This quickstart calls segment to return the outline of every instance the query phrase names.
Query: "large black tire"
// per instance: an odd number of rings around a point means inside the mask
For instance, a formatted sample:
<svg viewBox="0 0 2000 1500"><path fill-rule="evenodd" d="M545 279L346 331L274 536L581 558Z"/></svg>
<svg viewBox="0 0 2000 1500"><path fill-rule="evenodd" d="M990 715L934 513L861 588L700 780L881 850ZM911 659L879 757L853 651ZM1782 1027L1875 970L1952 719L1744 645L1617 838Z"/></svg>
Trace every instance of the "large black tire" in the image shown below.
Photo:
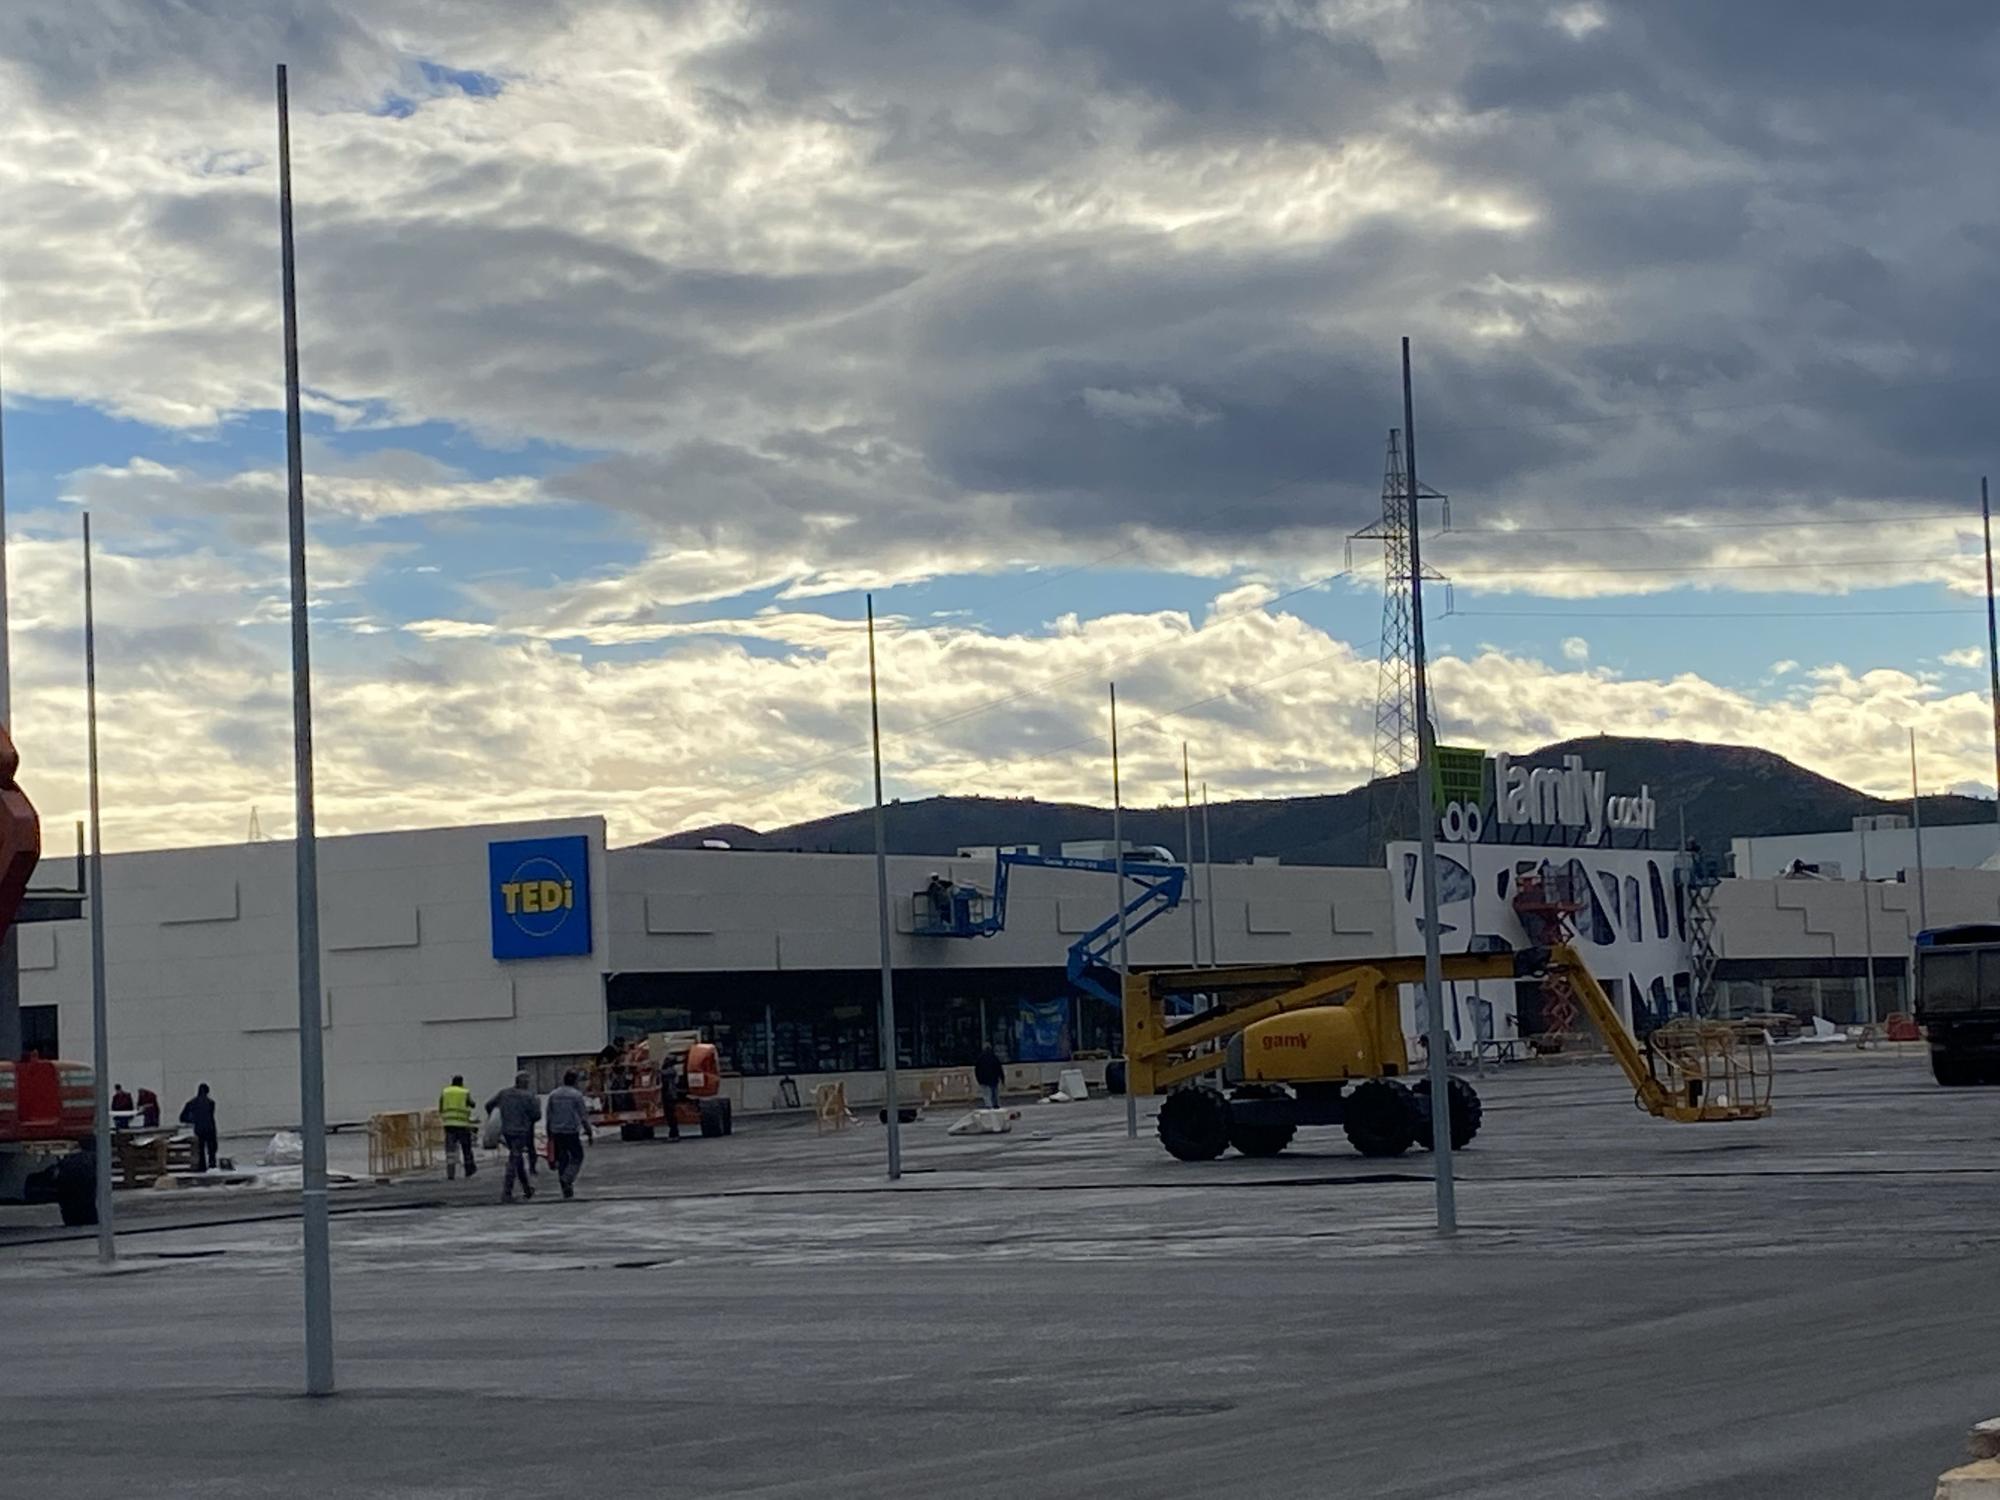
<svg viewBox="0 0 2000 1500"><path fill-rule="evenodd" d="M1981 1072L1976 1062L1933 1048L1931 1055L1932 1069L1936 1083L1948 1087L1965 1087L1975 1085L1983 1081Z"/></svg>
<svg viewBox="0 0 2000 1500"><path fill-rule="evenodd" d="M1271 1157L1281 1153L1290 1145L1296 1133L1297 1124L1289 1122L1282 1124L1249 1123L1237 1118L1233 1110L1229 1133L1230 1144L1242 1155L1252 1157ZM1285 1097L1284 1091L1272 1086L1253 1086L1240 1087L1231 1095L1232 1099L1260 1099Z"/></svg>
<svg viewBox="0 0 2000 1500"><path fill-rule="evenodd" d="M1213 1160L1221 1156L1230 1144L1231 1132L1228 1100L1216 1089L1202 1084L1171 1091L1162 1103L1157 1121L1157 1133L1165 1149L1177 1159L1188 1162Z"/></svg>
<svg viewBox="0 0 2000 1500"><path fill-rule="evenodd" d="M718 1138L724 1134L722 1111L720 1107L721 1101L711 1100L702 1100L698 1106L700 1135L705 1138Z"/></svg>
<svg viewBox="0 0 2000 1500"><path fill-rule="evenodd" d="M1449 1077L1449 1094L1451 1118L1451 1143L1454 1150L1463 1149L1475 1136L1483 1120L1483 1107L1475 1090L1460 1077ZM1414 1086L1412 1093L1417 1109L1416 1144L1426 1151L1434 1148L1433 1126L1430 1105L1430 1080L1425 1078Z"/></svg>
<svg viewBox="0 0 2000 1500"><path fill-rule="evenodd" d="M1121 1096L1126 1092L1127 1074L1127 1065L1125 1059L1112 1059L1106 1064L1105 1085L1107 1093L1112 1096Z"/></svg>
<svg viewBox="0 0 2000 1500"><path fill-rule="evenodd" d="M726 1137L733 1134L733 1105L731 1101L724 1098L721 1102L721 1134Z"/></svg>
<svg viewBox="0 0 2000 1500"><path fill-rule="evenodd" d="M654 1139L655 1131L653 1126L641 1123L626 1122L620 1125L620 1137L622 1141L633 1142Z"/></svg>
<svg viewBox="0 0 2000 1500"><path fill-rule="evenodd" d="M1343 1102L1343 1128L1355 1150L1368 1157L1383 1158L1402 1155L1414 1143L1418 1111L1407 1087L1391 1079L1369 1079L1349 1091Z"/></svg>
<svg viewBox="0 0 2000 1500"><path fill-rule="evenodd" d="M94 1226L99 1222L96 1199L96 1158L93 1152L80 1150L61 1157L52 1171L53 1187L62 1222L65 1226Z"/></svg>

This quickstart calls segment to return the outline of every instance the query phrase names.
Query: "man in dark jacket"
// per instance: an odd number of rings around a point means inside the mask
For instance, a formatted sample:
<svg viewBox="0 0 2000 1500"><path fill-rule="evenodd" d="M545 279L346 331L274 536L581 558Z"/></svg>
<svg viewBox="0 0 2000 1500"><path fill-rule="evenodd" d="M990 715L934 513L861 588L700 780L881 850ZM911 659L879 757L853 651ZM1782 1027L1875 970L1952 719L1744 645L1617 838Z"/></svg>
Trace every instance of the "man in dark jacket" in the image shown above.
<svg viewBox="0 0 2000 1500"><path fill-rule="evenodd" d="M999 1109L1000 1088L1004 1078L1004 1066L990 1042L982 1050L975 1063L975 1079L982 1091L987 1108Z"/></svg>
<svg viewBox="0 0 2000 1500"><path fill-rule="evenodd" d="M589 1118L587 1101L577 1086L577 1073L570 1071L565 1073L562 1085L549 1094L546 1111L546 1126L562 1195L566 1199L574 1197L574 1183L584 1161L583 1138L594 1134Z"/></svg>
<svg viewBox="0 0 2000 1500"><path fill-rule="evenodd" d="M514 1190L518 1180L524 1198L532 1199L535 1191L529 1180L529 1160L533 1151L534 1126L542 1117L541 1104L531 1087L528 1073L519 1072L512 1087L502 1090L486 1102L485 1109L489 1114L497 1110L500 1116L502 1137L508 1149L508 1163L503 1184L502 1202L514 1202Z"/></svg>
<svg viewBox="0 0 2000 1500"><path fill-rule="evenodd" d="M179 1118L181 1123L190 1127L195 1140L194 1171L205 1171L215 1168L219 1162L217 1130L215 1116L215 1103L210 1094L210 1086L204 1082L199 1085L196 1095L185 1104Z"/></svg>
<svg viewBox="0 0 2000 1500"><path fill-rule="evenodd" d="M156 1093L149 1088L142 1086L137 1091L137 1105L140 1115L140 1122L143 1127L149 1129L159 1128L160 1120L160 1102Z"/></svg>

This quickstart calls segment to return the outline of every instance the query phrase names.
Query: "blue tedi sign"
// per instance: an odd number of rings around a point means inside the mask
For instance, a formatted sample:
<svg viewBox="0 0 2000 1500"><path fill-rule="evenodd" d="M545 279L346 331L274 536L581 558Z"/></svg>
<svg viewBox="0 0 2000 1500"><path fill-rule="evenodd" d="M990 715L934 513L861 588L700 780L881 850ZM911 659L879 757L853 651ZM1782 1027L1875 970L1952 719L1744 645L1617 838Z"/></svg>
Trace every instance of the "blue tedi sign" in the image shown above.
<svg viewBox="0 0 2000 1500"><path fill-rule="evenodd" d="M500 960L588 954L593 950L589 876L589 840L581 835L489 843L489 887L493 957Z"/></svg>

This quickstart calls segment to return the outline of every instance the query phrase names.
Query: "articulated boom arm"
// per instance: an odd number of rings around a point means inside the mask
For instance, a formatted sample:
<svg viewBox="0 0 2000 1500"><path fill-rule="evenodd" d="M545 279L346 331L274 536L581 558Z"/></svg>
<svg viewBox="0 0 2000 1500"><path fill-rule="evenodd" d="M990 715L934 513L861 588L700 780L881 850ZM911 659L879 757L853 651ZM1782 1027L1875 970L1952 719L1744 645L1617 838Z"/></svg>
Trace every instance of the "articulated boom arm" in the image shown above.
<svg viewBox="0 0 2000 1500"><path fill-rule="evenodd" d="M1734 1121L1766 1117L1770 1112L1771 1067L1768 1041L1763 1034L1722 1022L1693 1020L1672 1022L1651 1033L1643 1050L1626 1029L1605 992L1572 944L1560 944L1548 953L1548 972L1564 977L1635 1090L1635 1104L1653 1116L1686 1123Z"/></svg>
<svg viewBox="0 0 2000 1500"><path fill-rule="evenodd" d="M1402 956L1331 963L1134 973L1126 982L1123 1012L1129 1087L1136 1093L1161 1093L1217 1067L1216 1050L1252 1026L1291 1011L1337 1005L1362 1013L1375 1056L1401 1065L1405 1053L1397 994L1401 985L1422 983L1424 962L1421 957ZM1442 955L1442 979L1464 981L1534 978L1565 985L1576 998L1634 1090L1636 1104L1653 1116L1682 1123L1757 1119L1770 1113L1770 1052L1762 1037L1722 1022L1681 1022L1661 1027L1640 1047L1576 948L1565 943L1550 950ZM1168 1000L1179 995L1205 997L1207 1010L1177 1021L1168 1016Z"/></svg>

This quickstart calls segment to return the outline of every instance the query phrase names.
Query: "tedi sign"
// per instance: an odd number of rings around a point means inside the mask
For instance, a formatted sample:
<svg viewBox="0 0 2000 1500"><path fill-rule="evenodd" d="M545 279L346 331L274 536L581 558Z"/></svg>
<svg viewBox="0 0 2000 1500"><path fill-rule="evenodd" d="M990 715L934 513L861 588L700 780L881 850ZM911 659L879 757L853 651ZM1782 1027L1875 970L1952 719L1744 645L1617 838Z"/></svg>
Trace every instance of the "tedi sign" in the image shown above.
<svg viewBox="0 0 2000 1500"><path fill-rule="evenodd" d="M1561 768L1520 766L1504 753L1494 754L1495 791L1494 822L1497 827L1562 828L1581 830L1587 844L1599 843L1607 831L1653 831L1658 810L1645 785L1636 796L1607 796L1605 771L1587 769L1580 755L1565 754Z"/></svg>

